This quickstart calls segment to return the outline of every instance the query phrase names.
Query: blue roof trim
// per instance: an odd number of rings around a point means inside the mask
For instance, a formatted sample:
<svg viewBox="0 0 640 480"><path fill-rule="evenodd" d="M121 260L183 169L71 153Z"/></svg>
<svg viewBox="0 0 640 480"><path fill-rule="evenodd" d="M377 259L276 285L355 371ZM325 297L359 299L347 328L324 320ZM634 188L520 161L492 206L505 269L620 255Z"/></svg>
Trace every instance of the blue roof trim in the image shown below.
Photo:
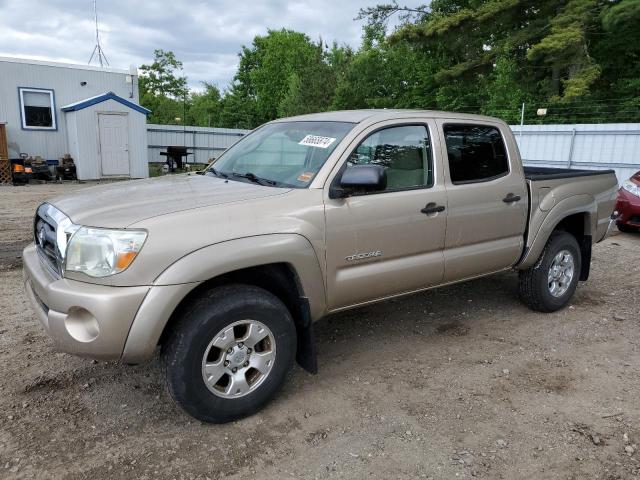
<svg viewBox="0 0 640 480"><path fill-rule="evenodd" d="M107 100L113 100L122 104L134 110L149 116L151 111L139 105L129 101L117 95L113 92L107 92L107 93L63 107L61 110L67 112L80 110Z"/></svg>

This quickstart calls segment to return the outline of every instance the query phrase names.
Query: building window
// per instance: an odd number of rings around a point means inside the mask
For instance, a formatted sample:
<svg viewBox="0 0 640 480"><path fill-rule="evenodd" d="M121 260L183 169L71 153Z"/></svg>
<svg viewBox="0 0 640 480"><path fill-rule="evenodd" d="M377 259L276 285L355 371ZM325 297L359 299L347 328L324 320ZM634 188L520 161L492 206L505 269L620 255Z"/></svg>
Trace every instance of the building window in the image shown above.
<svg viewBox="0 0 640 480"><path fill-rule="evenodd" d="M19 88L20 106L21 110L22 126L23 129L51 130L57 130L55 111L54 94L53 90L28 88Z"/></svg>

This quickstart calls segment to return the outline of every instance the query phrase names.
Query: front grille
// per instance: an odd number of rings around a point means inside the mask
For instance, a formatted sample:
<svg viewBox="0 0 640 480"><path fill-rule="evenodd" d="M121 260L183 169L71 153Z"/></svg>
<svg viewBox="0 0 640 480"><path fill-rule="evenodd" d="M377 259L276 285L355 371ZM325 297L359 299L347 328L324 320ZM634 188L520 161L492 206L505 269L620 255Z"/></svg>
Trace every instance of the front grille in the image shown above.
<svg viewBox="0 0 640 480"><path fill-rule="evenodd" d="M61 256L57 244L56 237L60 219L63 214L49 204L43 204L38 209L34 221L34 239L38 253L44 265L57 276L60 277L62 273L62 267Z"/></svg>

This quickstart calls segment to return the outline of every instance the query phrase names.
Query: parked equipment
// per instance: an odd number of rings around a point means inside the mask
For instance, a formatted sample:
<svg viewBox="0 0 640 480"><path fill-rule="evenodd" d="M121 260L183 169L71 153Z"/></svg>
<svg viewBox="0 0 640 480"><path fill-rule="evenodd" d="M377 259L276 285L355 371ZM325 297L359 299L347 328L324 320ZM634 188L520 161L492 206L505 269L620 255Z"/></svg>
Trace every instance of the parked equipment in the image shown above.
<svg viewBox="0 0 640 480"><path fill-rule="evenodd" d="M33 179L49 181L52 180L52 175L49 166L45 160L40 156L34 156L36 157L28 156L27 158L26 154L20 154L21 158L24 158L24 163L25 169L29 168L31 169L32 177Z"/></svg>
<svg viewBox="0 0 640 480"><path fill-rule="evenodd" d="M11 171L12 183L14 186L23 185L27 184L31 178L32 170L31 172L31 167L25 167L24 159L11 159Z"/></svg>
<svg viewBox="0 0 640 480"><path fill-rule="evenodd" d="M56 168L56 179L61 180L77 180L76 167L73 158L69 154L65 154L62 158L60 158L59 164Z"/></svg>
<svg viewBox="0 0 640 480"><path fill-rule="evenodd" d="M177 169L182 171L183 165L183 157L185 162L186 162L188 155L192 155L194 154L188 151L187 147L181 146L167 146L167 150L164 152L160 152L160 155L167 157L166 163L169 167L169 171L173 172Z"/></svg>

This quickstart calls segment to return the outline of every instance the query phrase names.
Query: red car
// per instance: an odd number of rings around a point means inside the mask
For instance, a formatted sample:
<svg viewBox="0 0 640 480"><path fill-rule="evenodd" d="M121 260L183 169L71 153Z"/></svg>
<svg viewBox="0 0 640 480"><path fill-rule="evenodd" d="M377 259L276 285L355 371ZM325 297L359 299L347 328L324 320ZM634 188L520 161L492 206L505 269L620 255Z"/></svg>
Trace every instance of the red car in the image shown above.
<svg viewBox="0 0 640 480"><path fill-rule="evenodd" d="M615 209L619 214L617 221L618 229L624 232L631 232L640 231L640 171L634 175L623 183L619 190Z"/></svg>

